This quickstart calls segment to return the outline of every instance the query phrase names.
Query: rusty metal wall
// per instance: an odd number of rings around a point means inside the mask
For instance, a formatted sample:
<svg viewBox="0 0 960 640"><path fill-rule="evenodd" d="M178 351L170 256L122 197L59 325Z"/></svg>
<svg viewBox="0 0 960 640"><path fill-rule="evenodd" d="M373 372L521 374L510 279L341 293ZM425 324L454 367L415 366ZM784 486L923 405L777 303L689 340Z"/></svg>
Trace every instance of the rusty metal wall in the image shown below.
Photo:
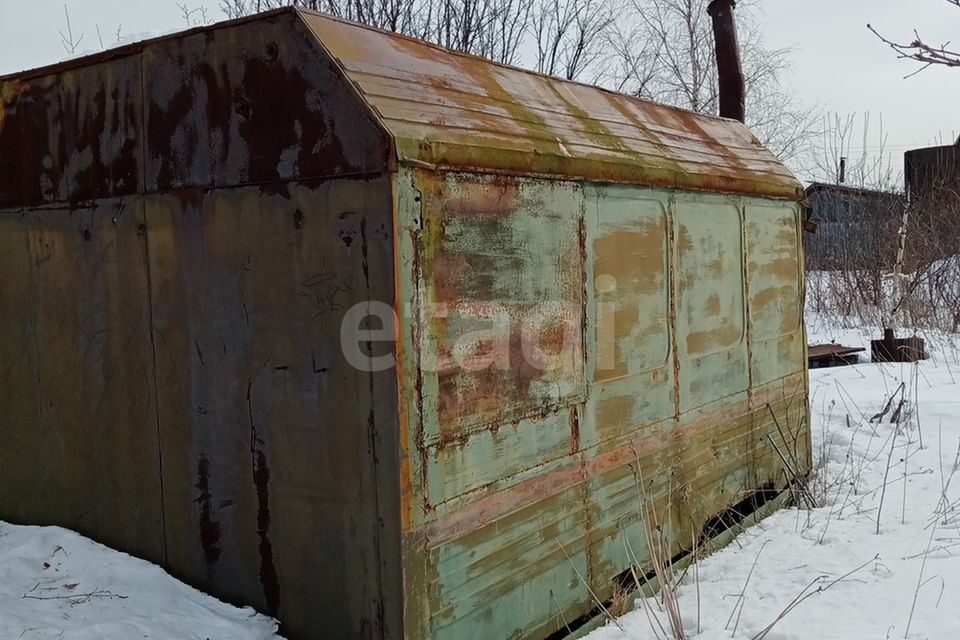
<svg viewBox="0 0 960 640"><path fill-rule="evenodd" d="M0 420L6 445L0 449L0 519L67 526L117 548L165 565L173 574L220 597L279 616L289 638L395 638L401 633L395 373L367 373L346 363L340 348L341 318L354 303L393 302L391 142L294 13L284 12L183 34L0 80L0 355Z"/></svg>
<svg viewBox="0 0 960 640"><path fill-rule="evenodd" d="M222 598L278 616L290 638L398 638L400 610L396 418L396 382L393 372L367 373L352 366L341 354L341 320L352 304L393 300L391 181L385 176L105 200L87 209L0 212L2 282L0 315L0 414L6 446L0 448L0 517L14 521L64 525L116 548L161 563L175 575ZM390 345L377 345L379 354L391 354Z"/></svg>
<svg viewBox="0 0 960 640"><path fill-rule="evenodd" d="M767 436L810 466L801 293L800 206L792 202L544 180L408 169L399 174L400 296L413 310L405 319L400 392L408 412L400 419L405 456L403 501L406 632L409 638L463 638L482 628L486 638L542 638L594 607L588 586L602 598L610 597L616 578L629 568L626 537L642 561L648 561L637 499L638 472L666 530L672 554L688 549L710 519L762 488L784 488L783 468ZM563 357L564 365L553 370L524 361L517 322L538 313L540 347ZM555 317L544 311L544 303L558 303ZM498 374L499 356L510 364Z"/></svg>
<svg viewBox="0 0 960 640"><path fill-rule="evenodd" d="M397 563L385 551L397 542L395 521L396 395L392 370L374 374L355 369L340 352L341 323L347 310L356 303L392 300L392 242L390 180L385 178L289 183L275 191L250 188L210 192L196 199L161 195L146 200L147 242L157 370L158 425L162 458L167 563L177 575L231 601L250 604L281 619L290 638L388 638L389 615L399 615L398 587L387 590Z"/></svg>
<svg viewBox="0 0 960 640"><path fill-rule="evenodd" d="M144 42L14 76L0 78L0 206L7 208L167 191L182 188L217 187L338 175L379 174L392 164L391 141L333 63L328 61L296 12L281 12Z"/></svg>
<svg viewBox="0 0 960 640"><path fill-rule="evenodd" d="M66 525L142 557L163 560L161 488L152 362L147 270L139 199L123 200L106 200L85 208L0 212L0 383L0 425L5 443L0 450L0 518L27 523L52 523Z"/></svg>

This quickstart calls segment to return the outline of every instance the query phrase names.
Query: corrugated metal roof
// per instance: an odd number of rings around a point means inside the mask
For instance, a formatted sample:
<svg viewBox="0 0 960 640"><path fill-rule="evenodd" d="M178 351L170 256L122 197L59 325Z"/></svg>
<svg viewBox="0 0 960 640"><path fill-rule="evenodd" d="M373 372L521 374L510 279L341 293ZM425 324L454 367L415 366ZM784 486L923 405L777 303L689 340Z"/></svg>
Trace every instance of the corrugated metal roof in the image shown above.
<svg viewBox="0 0 960 640"><path fill-rule="evenodd" d="M604 182L617 182L799 199L804 195L798 180L741 123L662 105L597 88L503 65L403 36L304 11L301 16L329 53L335 58L395 138L399 161L438 167L571 177Z"/></svg>

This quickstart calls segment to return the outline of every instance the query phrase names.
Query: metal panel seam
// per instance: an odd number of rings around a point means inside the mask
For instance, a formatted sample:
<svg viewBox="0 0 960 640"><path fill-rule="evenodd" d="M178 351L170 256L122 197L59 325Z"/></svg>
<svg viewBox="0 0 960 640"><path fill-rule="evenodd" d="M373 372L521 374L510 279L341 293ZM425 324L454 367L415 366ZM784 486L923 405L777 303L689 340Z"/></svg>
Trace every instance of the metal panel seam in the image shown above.
<svg viewBox="0 0 960 640"><path fill-rule="evenodd" d="M149 244L149 230L146 224L146 204L144 198L140 196L140 209L143 228L143 243L147 284L147 296L149 320L151 359L151 368L153 380L154 408L154 415L156 423L157 450L159 470L160 508L163 545L163 563L167 566L168 558L168 543L166 519L166 503L164 489L163 453L161 432L159 389L157 365L156 330L154 319L154 313L153 286L151 268Z"/></svg>

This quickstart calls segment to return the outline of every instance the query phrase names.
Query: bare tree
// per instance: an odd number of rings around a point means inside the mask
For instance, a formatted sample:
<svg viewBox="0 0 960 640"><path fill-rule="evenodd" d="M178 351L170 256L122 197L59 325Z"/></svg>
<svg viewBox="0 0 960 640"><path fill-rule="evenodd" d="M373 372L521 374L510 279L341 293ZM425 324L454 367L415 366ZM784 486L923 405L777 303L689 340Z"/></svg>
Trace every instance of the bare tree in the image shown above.
<svg viewBox="0 0 960 640"><path fill-rule="evenodd" d="M635 95L705 113L717 113L719 106L718 78L711 21L706 10L709 0L632 0L635 29L626 37L614 35L610 68L619 69L623 76L612 80L609 84ZM755 12L757 4L756 0L742 0L738 4L737 20L747 103L747 124L762 143L787 162L804 166L809 163L809 152L818 135L819 111L815 106L805 105L784 87L782 79L790 70L790 50L769 48L765 43Z"/></svg>
<svg viewBox="0 0 960 640"><path fill-rule="evenodd" d="M74 35L71 22L67 4L65 2L64 6L65 24L66 34L63 30L59 32L61 43L68 55L75 55L79 46L85 34L81 33L77 36Z"/></svg>
<svg viewBox="0 0 960 640"><path fill-rule="evenodd" d="M517 64L519 60L519 50L529 26L535 0L492 0L494 9L490 20L482 32L479 40L480 46L475 53L496 61L508 64Z"/></svg>
<svg viewBox="0 0 960 640"><path fill-rule="evenodd" d="M718 95L716 76L715 54L711 22L706 10L707 0L633 0L635 12L642 27L641 36L659 44L661 55L657 58L658 65L645 97L701 112L716 112Z"/></svg>
<svg viewBox="0 0 960 640"><path fill-rule="evenodd" d="M792 51L787 48L772 48L767 46L757 20L750 12L750 5L742 2L743 8L738 15L742 16L742 26L740 37L747 105L746 124L763 144L781 159L791 164L795 169L802 170L820 133L819 124L822 118L822 111L817 105L806 103L786 88L783 81L791 72L790 58Z"/></svg>
<svg viewBox="0 0 960 640"><path fill-rule="evenodd" d="M286 2L285 4L302 6L309 9L322 11L338 17L358 22L379 28L424 38L427 34L422 24L421 13L424 9L428 10L436 3L429 1L426 5L410 0L321 0L309 2Z"/></svg>
<svg viewBox="0 0 960 640"><path fill-rule="evenodd" d="M537 5L532 21L532 32L537 51L536 68L538 72L576 80L592 65L596 63L605 53L603 36L614 22L613 6L603 0L558 0L551 2L544 0Z"/></svg>
<svg viewBox="0 0 960 640"><path fill-rule="evenodd" d="M212 21L209 17L207 8L203 6L196 7L192 7L185 3L178 3L177 6L187 26L198 26L211 24Z"/></svg>
<svg viewBox="0 0 960 640"><path fill-rule="evenodd" d="M498 8L491 0L442 0L436 3L435 19L425 25L433 36L428 39L450 49L483 55L493 40L488 33L490 27L496 23Z"/></svg>
<svg viewBox="0 0 960 640"><path fill-rule="evenodd" d="M931 66L938 65L950 67L960 67L960 51L948 49L950 45L949 41L940 45L931 45L920 36L917 30L914 30L914 39L909 42L899 42L889 39L881 34L871 25L867 23L867 28L872 32L884 43L897 53L898 58L916 61L922 63L921 67L906 77L916 74ZM956 7L960 7L960 0L945 0L950 4Z"/></svg>
<svg viewBox="0 0 960 640"><path fill-rule="evenodd" d="M542 72L571 79L580 78L607 54L608 32L614 22L614 7L608 0L222 0L221 9L229 19L286 6L300 6L376 27L410 35L453 49L470 53L508 64L523 64L519 53L530 40L537 51L533 67Z"/></svg>
<svg viewBox="0 0 960 640"><path fill-rule="evenodd" d="M438 44L448 48L486 57L503 63L517 63L518 52L528 29L534 0L223 0L220 7L228 19L287 6L300 6L371 26L412 36Z"/></svg>
<svg viewBox="0 0 960 640"><path fill-rule="evenodd" d="M659 40L648 40L645 36L642 27L631 22L626 24L614 22L607 35L606 47L608 51L605 68L598 76L599 81L619 92L624 92L639 96L649 95L651 90L650 85L655 80L664 46Z"/></svg>

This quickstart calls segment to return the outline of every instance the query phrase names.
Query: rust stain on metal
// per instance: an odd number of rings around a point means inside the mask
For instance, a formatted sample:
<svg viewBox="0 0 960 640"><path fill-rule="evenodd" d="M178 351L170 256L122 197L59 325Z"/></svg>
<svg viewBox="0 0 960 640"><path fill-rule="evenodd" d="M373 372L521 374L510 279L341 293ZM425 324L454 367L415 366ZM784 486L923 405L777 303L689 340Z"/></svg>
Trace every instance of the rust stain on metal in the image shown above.
<svg viewBox="0 0 960 640"><path fill-rule="evenodd" d="M3 132L5 119L7 111L12 105L17 97L26 92L29 87L28 83L15 79L10 81L4 81L0 82L0 135Z"/></svg>
<svg viewBox="0 0 960 640"><path fill-rule="evenodd" d="M255 422L252 399L254 380L251 376L248 380L247 391L247 406L249 419L251 467L256 494L257 509L256 514L257 534L259 541L260 568L259 575L268 612L271 616L277 617L280 604L280 586L274 559L273 548L270 536L271 517L270 513L269 494L270 472L263 449L264 442L261 438Z"/></svg>
<svg viewBox="0 0 960 640"><path fill-rule="evenodd" d="M204 559L207 565L208 578L212 576L213 567L220 558L222 550L220 546L221 527L214 517L213 497L210 491L210 464L206 451L201 451L197 466L197 475L198 479L196 487L200 493L196 500L200 507L199 519L198 524Z"/></svg>
<svg viewBox="0 0 960 640"><path fill-rule="evenodd" d="M580 450L580 418L578 409L574 408L570 413L571 435L571 442L570 447L571 453L575 453Z"/></svg>
<svg viewBox="0 0 960 640"><path fill-rule="evenodd" d="M464 535L519 509L536 498L541 499L556 495L577 485L581 478L581 465L574 457L570 461L555 469L514 485L507 489L474 498L467 506L449 513L430 524L426 530L429 547L435 547ZM587 458L585 470L588 477L600 477L607 473L634 464L638 456L646 463L652 462L669 451L671 446L652 425L646 425L649 435L639 435L624 446ZM754 413L770 416L765 404L781 402L783 397L783 389L769 389L760 393L752 404L745 401L730 405L721 412L703 416L682 426L679 431L683 437L698 433L710 436L711 430L734 421L751 417Z"/></svg>
<svg viewBox="0 0 960 640"><path fill-rule="evenodd" d="M319 63L315 41L295 13L277 12L258 18L258 27L245 27L243 21L141 43L0 80L0 145L20 155L18 165L0 164L0 205L32 205L44 202L72 202L189 187L225 186L388 170L395 162L391 141L373 114L362 108L354 88L331 66ZM276 99L274 88L280 86L297 99ZM254 39L236 35L241 32L257 31Z"/></svg>
<svg viewBox="0 0 960 640"><path fill-rule="evenodd" d="M520 193L516 178L501 176L487 178L453 175L435 176L425 173L420 180L425 212L422 232L418 234L418 268L423 280L422 352L434 360L429 365L436 377L438 433L434 435L449 443L463 436L465 427L500 424L502 415L522 406L527 416L537 415L562 401L543 395L547 384L563 393L577 392L582 382L576 373L583 351L580 325L583 307L581 283L582 261L579 215L566 219L562 212L576 204L562 200L563 191L546 181ZM561 271L548 281L534 282L543 250L554 256ZM530 285L540 290L536 304L516 304L529 294L521 288ZM531 357L530 337L526 332L530 320L536 320L536 357ZM517 237L528 238L528 245L516 245ZM539 304L539 317L523 316L537 310ZM543 249L533 245L543 241Z"/></svg>

